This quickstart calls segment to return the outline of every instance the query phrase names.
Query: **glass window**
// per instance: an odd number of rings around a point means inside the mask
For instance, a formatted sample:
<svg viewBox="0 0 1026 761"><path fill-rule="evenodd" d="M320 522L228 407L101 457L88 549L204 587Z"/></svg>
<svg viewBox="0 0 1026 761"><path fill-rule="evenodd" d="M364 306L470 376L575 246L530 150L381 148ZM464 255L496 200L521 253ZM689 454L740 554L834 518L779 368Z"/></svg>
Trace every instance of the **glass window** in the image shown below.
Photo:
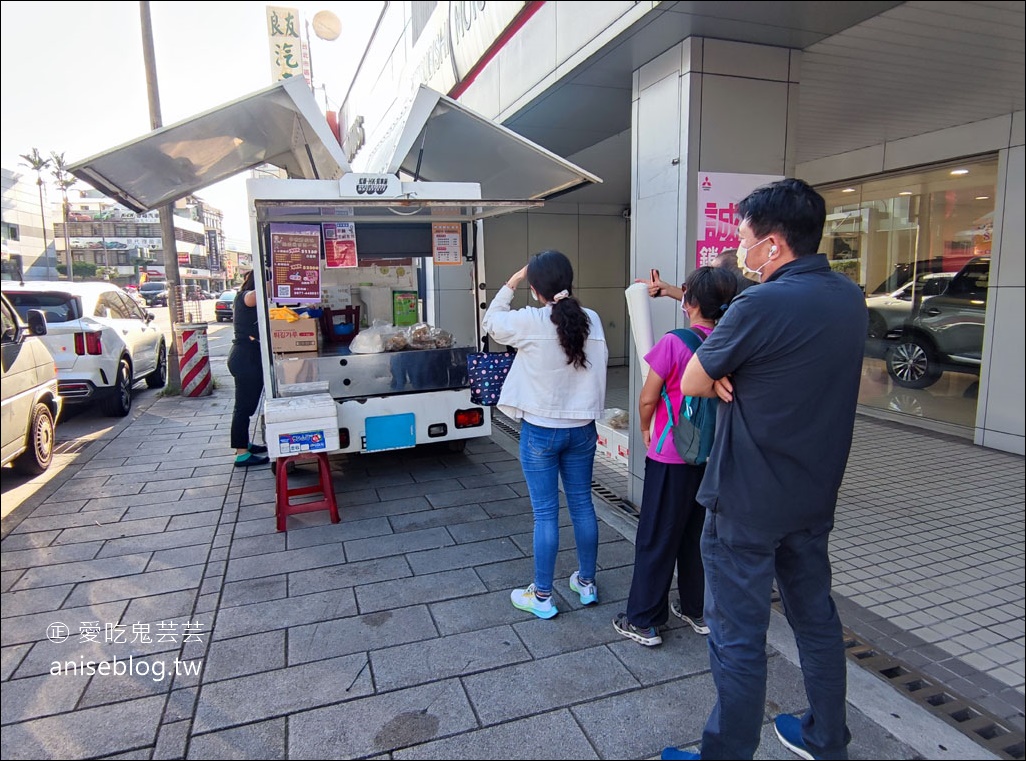
<svg viewBox="0 0 1026 761"><path fill-rule="evenodd" d="M98 299L94 312L94 316L99 317L105 317L115 319L126 319L130 316L125 312L125 307L116 292L104 292Z"/></svg>
<svg viewBox="0 0 1026 761"><path fill-rule="evenodd" d="M975 425L990 259L997 172L997 158L989 157L821 188L828 210L821 251L826 252L832 267L854 279L866 291L869 323L859 403L867 406L968 427Z"/></svg>

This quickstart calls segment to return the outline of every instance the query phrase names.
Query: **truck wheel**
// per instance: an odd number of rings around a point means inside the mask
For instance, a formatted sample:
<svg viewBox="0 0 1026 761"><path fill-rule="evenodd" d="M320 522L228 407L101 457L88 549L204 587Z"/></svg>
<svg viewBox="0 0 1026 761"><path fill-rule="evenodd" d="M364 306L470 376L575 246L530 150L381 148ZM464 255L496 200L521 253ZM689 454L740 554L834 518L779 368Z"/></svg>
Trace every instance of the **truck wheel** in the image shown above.
<svg viewBox="0 0 1026 761"><path fill-rule="evenodd" d="M467 439L461 439L459 440L454 440L447 442L448 450L454 453L462 453L465 451L467 443Z"/></svg>
<svg viewBox="0 0 1026 761"><path fill-rule="evenodd" d="M128 415L131 409L132 401L132 372L127 360L122 359L119 365L116 381L109 395L103 402L102 409L107 416L124 417Z"/></svg>
<svg viewBox="0 0 1026 761"><path fill-rule="evenodd" d="M28 438L28 449L13 461L13 468L21 474L33 476L43 473L49 466L52 461L54 445L54 423L51 411L44 403L39 402L34 407Z"/></svg>

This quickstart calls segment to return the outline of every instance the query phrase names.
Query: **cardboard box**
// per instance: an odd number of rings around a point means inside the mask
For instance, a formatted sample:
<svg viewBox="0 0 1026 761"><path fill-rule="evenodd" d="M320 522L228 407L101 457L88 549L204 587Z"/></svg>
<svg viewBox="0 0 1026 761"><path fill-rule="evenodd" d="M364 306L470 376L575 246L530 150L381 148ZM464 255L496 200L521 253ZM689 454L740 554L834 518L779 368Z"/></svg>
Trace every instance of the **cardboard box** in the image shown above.
<svg viewBox="0 0 1026 761"><path fill-rule="evenodd" d="M317 352L319 343L318 322L312 318L304 318L292 322L285 320L270 320L271 345L273 353L310 352Z"/></svg>
<svg viewBox="0 0 1026 761"><path fill-rule="evenodd" d="M624 465L628 464L629 453L628 434L626 430L615 429L597 420L596 424L597 438L597 454L602 457Z"/></svg>

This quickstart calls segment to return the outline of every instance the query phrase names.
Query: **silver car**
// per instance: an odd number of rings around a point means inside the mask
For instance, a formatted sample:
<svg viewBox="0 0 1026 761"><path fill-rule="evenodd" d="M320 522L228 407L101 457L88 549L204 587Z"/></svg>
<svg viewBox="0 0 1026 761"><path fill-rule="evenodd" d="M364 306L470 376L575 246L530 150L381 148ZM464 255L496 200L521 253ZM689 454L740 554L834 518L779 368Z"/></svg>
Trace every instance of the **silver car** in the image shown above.
<svg viewBox="0 0 1026 761"><path fill-rule="evenodd" d="M865 299L869 315L868 337L880 339L898 337L906 321L911 317L914 304L917 299L921 300L941 294L955 273L951 272L936 273L928 272L919 275L891 293L870 296Z"/></svg>

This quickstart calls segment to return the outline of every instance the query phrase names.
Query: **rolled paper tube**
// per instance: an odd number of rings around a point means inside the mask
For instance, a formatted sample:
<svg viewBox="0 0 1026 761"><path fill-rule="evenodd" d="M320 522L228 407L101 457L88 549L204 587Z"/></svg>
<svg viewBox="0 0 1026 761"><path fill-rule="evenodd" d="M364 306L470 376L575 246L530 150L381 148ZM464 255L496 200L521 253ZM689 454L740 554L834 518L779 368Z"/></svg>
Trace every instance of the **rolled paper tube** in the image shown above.
<svg viewBox="0 0 1026 761"><path fill-rule="evenodd" d="M651 309L651 298L648 291L648 286L644 283L634 283L625 290L625 294L631 326L633 340L638 359L643 381L647 379L649 367L644 358L654 345Z"/></svg>

